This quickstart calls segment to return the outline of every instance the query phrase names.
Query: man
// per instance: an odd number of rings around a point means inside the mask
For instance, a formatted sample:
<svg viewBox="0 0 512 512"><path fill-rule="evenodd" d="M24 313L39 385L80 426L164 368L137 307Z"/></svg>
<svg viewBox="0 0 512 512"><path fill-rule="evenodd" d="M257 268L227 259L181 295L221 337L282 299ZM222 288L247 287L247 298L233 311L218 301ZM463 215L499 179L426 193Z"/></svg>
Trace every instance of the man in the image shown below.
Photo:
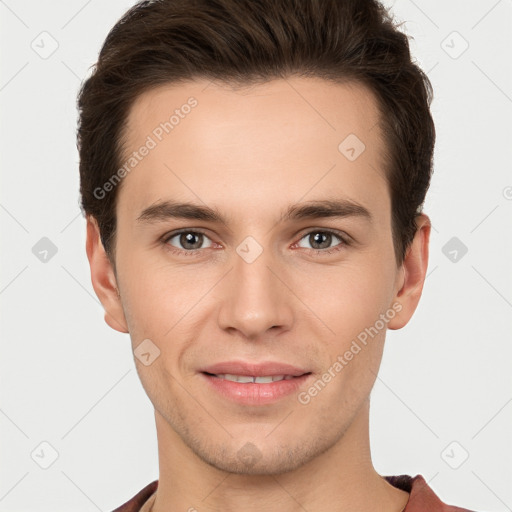
<svg viewBox="0 0 512 512"><path fill-rule="evenodd" d="M130 334L138 375L155 409L159 456L159 480L149 484L117 511L327 510L332 511L455 511L464 509L444 505L421 476L381 477L372 465L369 442L369 395L379 370L386 330L406 326L418 305L427 268L430 221L421 209L430 180L435 133L429 108L432 91L427 77L411 61L407 39L395 26L382 6L373 0L163 0L136 4L116 25L105 40L96 68L79 93L79 141L82 208L87 218L87 249L93 286L105 309L105 320L113 329Z"/></svg>

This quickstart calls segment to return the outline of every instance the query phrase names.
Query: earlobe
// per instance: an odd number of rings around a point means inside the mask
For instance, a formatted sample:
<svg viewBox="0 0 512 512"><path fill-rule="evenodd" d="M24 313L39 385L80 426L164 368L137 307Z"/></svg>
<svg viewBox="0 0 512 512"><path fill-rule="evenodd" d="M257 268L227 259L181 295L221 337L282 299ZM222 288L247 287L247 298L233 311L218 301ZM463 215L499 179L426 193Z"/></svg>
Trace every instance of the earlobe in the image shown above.
<svg viewBox="0 0 512 512"><path fill-rule="evenodd" d="M400 303L401 307L400 311L388 324L388 329L399 329L405 326L409 321L417 307L421 296L428 266L429 246L429 240L431 228L430 218L424 214L420 214L416 220L417 229L413 240L408 249L400 270L401 276L397 292L392 303Z"/></svg>
<svg viewBox="0 0 512 512"><path fill-rule="evenodd" d="M89 215L87 219L86 251L90 266L91 274L91 280L93 287L105 310L104 320L113 329L123 333L128 333L127 324L122 305L115 275L112 265L105 251L100 238L99 228L96 219Z"/></svg>

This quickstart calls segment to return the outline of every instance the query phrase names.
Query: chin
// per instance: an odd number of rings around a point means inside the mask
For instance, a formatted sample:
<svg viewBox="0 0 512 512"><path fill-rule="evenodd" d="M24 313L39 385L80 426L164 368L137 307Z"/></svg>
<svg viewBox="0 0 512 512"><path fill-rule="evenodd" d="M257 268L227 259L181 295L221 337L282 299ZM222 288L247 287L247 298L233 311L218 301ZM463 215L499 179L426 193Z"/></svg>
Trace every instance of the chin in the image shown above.
<svg viewBox="0 0 512 512"><path fill-rule="evenodd" d="M191 447L198 457L211 466L226 472L241 475L257 475L266 476L283 474L297 469L311 460L327 449L327 447L309 446L297 439L294 439L295 446L272 445L267 438L264 448L259 448L256 444L249 441L238 448L232 446L208 447Z"/></svg>

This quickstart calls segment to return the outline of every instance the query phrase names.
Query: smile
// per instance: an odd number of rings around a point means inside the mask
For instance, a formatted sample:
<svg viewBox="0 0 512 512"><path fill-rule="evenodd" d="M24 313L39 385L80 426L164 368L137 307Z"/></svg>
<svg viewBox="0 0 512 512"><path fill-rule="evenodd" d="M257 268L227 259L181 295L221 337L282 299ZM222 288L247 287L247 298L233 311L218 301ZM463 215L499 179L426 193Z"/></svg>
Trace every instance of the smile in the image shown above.
<svg viewBox="0 0 512 512"><path fill-rule="evenodd" d="M221 379L228 380L233 382L246 383L251 383L264 384L284 380L289 380L295 378L294 376L288 375L259 376L236 375L230 374L212 374L216 377Z"/></svg>

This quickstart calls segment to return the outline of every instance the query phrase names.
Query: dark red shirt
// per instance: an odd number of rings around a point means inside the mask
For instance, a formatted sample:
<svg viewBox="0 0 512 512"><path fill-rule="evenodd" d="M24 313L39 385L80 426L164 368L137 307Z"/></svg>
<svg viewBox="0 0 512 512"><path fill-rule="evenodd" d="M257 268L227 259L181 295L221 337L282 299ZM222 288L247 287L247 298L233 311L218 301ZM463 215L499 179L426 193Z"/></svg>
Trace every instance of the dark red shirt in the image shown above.
<svg viewBox="0 0 512 512"><path fill-rule="evenodd" d="M406 507L402 512L473 512L471 510L448 505L442 502L428 485L423 477L419 475L412 477L408 475L401 475L397 476L385 476L384 478L392 485L410 494ZM142 507L151 497L151 501L159 483L157 479L146 486L127 502L112 512L140 512Z"/></svg>

